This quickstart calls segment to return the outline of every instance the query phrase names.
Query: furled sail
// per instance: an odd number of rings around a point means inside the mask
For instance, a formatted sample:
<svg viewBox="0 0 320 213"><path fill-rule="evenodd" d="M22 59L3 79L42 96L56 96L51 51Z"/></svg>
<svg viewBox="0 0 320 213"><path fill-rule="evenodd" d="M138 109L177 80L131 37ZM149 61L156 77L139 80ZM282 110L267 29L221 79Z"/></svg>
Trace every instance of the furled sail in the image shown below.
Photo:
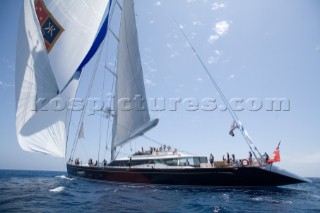
<svg viewBox="0 0 320 213"><path fill-rule="evenodd" d="M139 50L134 8L134 2L125 0L123 4L119 37L119 49L117 73L117 80L115 94L115 108L116 112L113 124L113 133L114 137L113 142L113 147L119 146L136 137L141 135L158 124L158 119L151 121L150 120L144 84L143 75Z"/></svg>
<svg viewBox="0 0 320 213"><path fill-rule="evenodd" d="M43 0L25 0L20 19L17 44L16 67L16 125L17 137L20 145L24 150L40 152L60 157L65 157L66 142L68 130L69 114L67 109L70 98L74 97L78 84L78 79L81 72L76 72L91 49L94 42L102 20L107 7L108 1L104 0L97 0L93 1L87 0L68 1L60 0L55 1Z"/></svg>

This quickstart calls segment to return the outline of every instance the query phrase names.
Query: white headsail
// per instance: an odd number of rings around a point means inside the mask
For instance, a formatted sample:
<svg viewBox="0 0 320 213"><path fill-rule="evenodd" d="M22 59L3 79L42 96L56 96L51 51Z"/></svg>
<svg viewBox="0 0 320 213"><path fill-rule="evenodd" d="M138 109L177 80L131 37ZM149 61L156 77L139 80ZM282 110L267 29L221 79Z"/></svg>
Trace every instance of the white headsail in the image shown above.
<svg viewBox="0 0 320 213"><path fill-rule="evenodd" d="M108 4L108 0L85 0L69 1L59 0L55 1L43 0L25 0L24 5L20 19L17 46L16 67L16 121L17 137L20 145L24 150L40 152L64 158L65 154L69 117L67 107L63 105L68 102L70 97L74 97L78 83L79 71L82 67L95 41L102 20ZM64 104L54 107L52 103ZM54 97L56 101L50 102Z"/></svg>
<svg viewBox="0 0 320 213"><path fill-rule="evenodd" d="M134 6L134 1L124 1L122 11L121 23L119 37L119 50L117 74L117 80L115 94L115 108L116 112L113 124L113 133L114 137L113 142L113 147L119 146L136 137L141 135L153 127L158 124L158 119L151 121L150 120L143 77L138 40L135 17Z"/></svg>

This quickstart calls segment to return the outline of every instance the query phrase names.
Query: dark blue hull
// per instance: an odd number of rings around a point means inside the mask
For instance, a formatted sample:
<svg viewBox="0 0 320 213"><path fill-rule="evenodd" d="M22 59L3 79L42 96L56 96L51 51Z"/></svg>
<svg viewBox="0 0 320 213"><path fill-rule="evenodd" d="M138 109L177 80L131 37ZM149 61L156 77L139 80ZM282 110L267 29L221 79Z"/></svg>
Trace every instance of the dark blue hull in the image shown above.
<svg viewBox="0 0 320 213"><path fill-rule="evenodd" d="M67 164L67 170L69 175L92 179L121 182L136 183L155 184L178 185L207 186L220 187L252 187L277 186L307 182L308 180L304 178L300 178L297 176L289 176L284 174L280 174L271 170L255 167L222 168L195 168L161 169L145 169L127 168L97 167L79 166Z"/></svg>

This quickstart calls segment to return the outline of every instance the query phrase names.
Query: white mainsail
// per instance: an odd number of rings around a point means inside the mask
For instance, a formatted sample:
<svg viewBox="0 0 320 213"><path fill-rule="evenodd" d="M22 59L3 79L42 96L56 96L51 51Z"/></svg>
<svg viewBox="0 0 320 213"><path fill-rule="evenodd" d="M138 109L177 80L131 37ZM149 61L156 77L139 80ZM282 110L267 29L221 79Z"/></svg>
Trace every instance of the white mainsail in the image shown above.
<svg viewBox="0 0 320 213"><path fill-rule="evenodd" d="M66 1L62 0L53 1L45 0L25 0L24 5L20 19L17 44L16 67L16 125L17 137L20 145L24 150L40 152L59 157L65 157L67 135L68 131L69 115L67 108L64 104L68 104L71 97L74 97L78 84L79 70L83 64L84 59L87 55L93 44L108 4L107 0L97 0L93 1L87 0ZM62 104L61 108L52 108L50 102L53 98ZM41 106L36 103L40 100Z"/></svg>
<svg viewBox="0 0 320 213"><path fill-rule="evenodd" d="M113 139L112 152L114 148L121 145L134 138L141 135L158 124L158 119L150 121L150 118L146 98L146 94L144 85L142 68L138 43L138 38L136 26L134 7L134 2L132 1L125 0L123 4L119 37L119 49L117 73L117 80L115 94L115 116L113 124Z"/></svg>

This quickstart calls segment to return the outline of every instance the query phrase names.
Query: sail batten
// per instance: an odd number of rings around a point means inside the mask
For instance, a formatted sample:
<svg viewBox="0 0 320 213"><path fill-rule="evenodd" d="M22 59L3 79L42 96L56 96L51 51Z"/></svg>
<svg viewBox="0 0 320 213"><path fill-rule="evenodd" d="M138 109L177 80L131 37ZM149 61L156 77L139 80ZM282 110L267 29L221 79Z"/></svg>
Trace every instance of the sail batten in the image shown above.
<svg viewBox="0 0 320 213"><path fill-rule="evenodd" d="M122 8L121 22L120 26L118 50L119 50L117 73L116 78L117 80L115 92L115 106L116 116L114 117L113 130L113 148L119 146L140 135L157 125L158 120L150 122L150 117L146 98L146 94L144 85L142 68L139 49L133 1L124 1Z"/></svg>

